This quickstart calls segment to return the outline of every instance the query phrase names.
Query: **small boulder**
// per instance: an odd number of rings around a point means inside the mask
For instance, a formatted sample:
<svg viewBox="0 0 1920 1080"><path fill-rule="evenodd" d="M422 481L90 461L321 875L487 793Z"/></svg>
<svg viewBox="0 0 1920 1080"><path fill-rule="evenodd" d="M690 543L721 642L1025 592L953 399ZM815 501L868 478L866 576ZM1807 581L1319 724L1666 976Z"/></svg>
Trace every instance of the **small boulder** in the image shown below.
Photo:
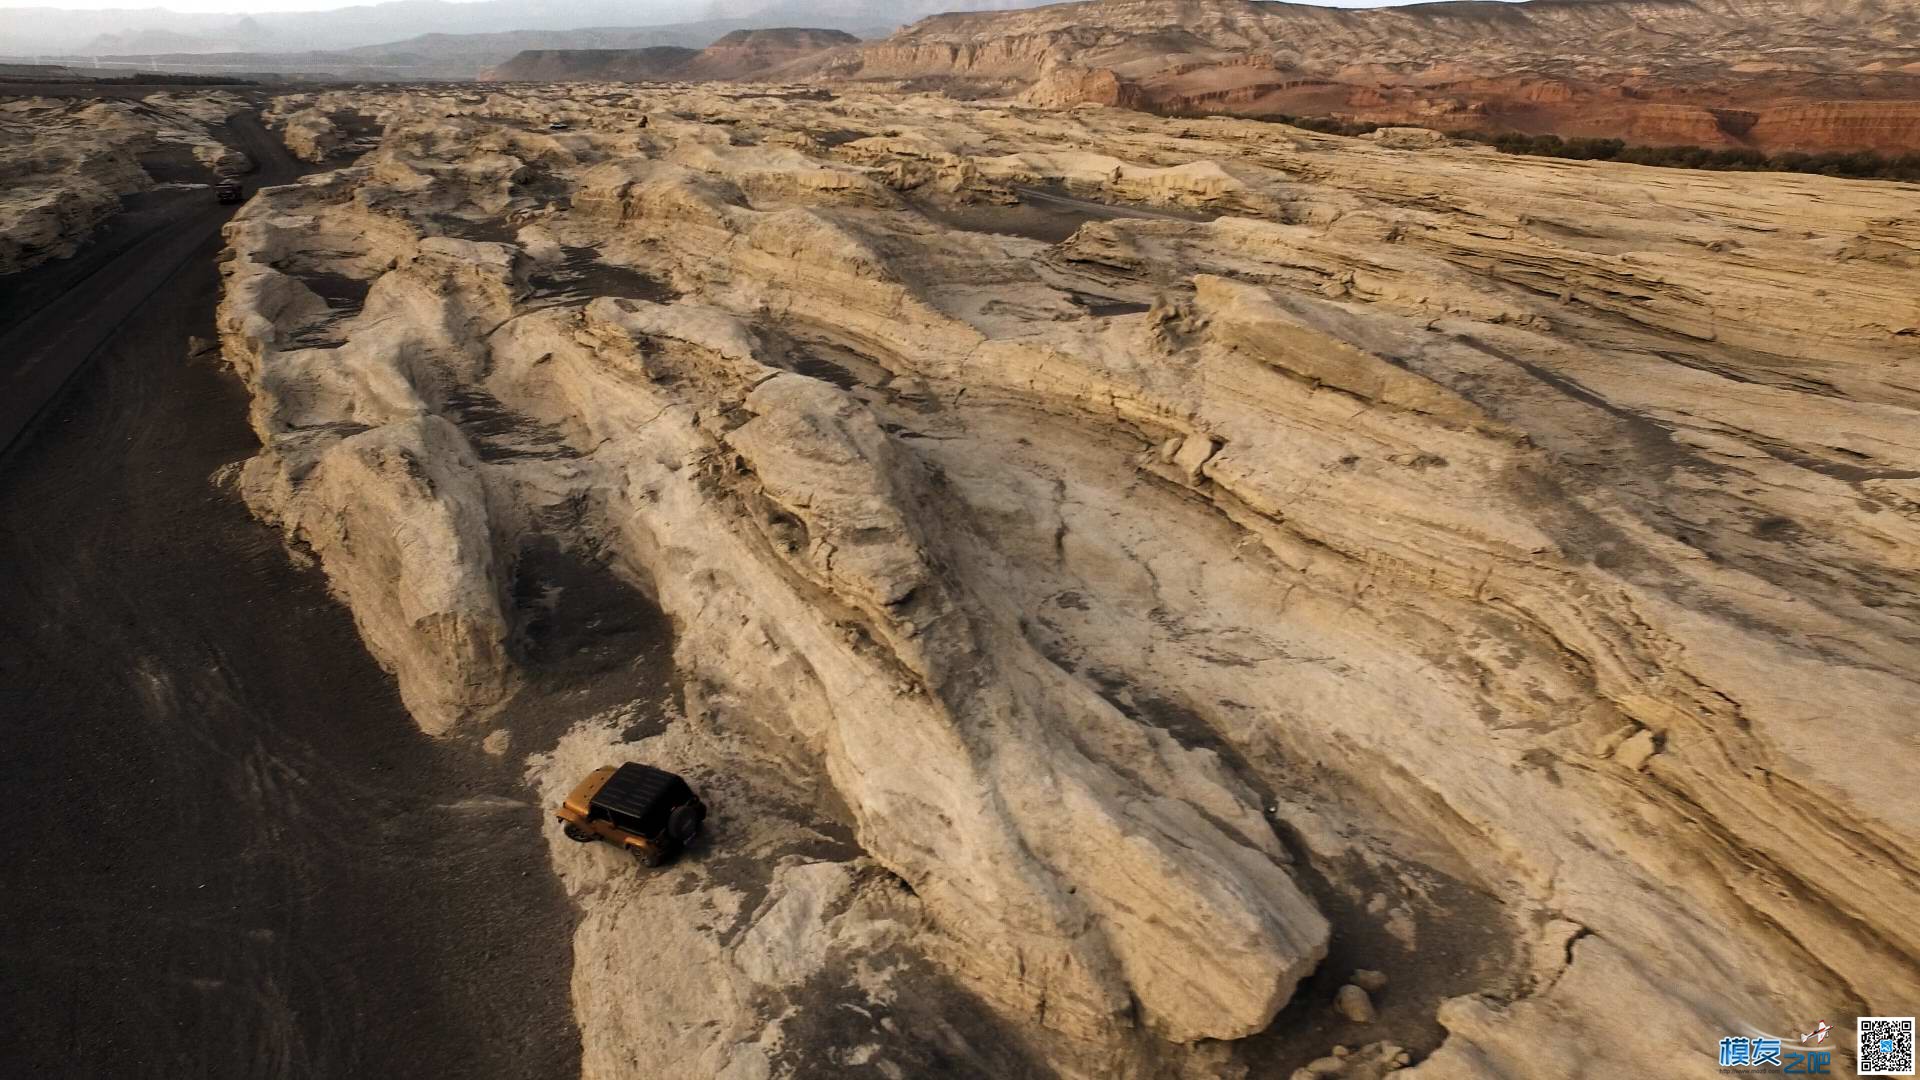
<svg viewBox="0 0 1920 1080"><path fill-rule="evenodd" d="M1358 985L1348 984L1341 987L1335 998L1335 1009L1349 1021L1362 1024L1372 1023L1377 1016L1368 992Z"/></svg>
<svg viewBox="0 0 1920 1080"><path fill-rule="evenodd" d="M1363 140L1373 142L1387 148L1409 150L1425 150L1447 146L1451 140L1441 132L1417 127L1385 127L1361 136Z"/></svg>
<svg viewBox="0 0 1920 1080"><path fill-rule="evenodd" d="M1615 752L1615 759L1626 768L1636 771L1640 771L1657 751L1654 734L1649 730L1643 729L1622 743Z"/></svg>
<svg viewBox="0 0 1920 1080"><path fill-rule="evenodd" d="M1205 465L1214 457L1220 446L1220 442L1204 434L1193 434L1186 437L1174 457L1172 464L1184 471L1190 483L1197 484L1203 479Z"/></svg>
<svg viewBox="0 0 1920 1080"><path fill-rule="evenodd" d="M1375 970L1365 969L1359 969L1354 972L1351 982L1371 994L1376 994L1385 989L1389 981L1387 976L1383 973Z"/></svg>

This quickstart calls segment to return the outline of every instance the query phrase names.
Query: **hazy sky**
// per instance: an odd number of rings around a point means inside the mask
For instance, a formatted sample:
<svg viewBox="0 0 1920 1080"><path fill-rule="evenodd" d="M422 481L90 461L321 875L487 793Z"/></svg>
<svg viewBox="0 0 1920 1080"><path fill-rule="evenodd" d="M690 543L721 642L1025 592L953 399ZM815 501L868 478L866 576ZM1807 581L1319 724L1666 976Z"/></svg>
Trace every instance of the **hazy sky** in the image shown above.
<svg viewBox="0 0 1920 1080"><path fill-rule="evenodd" d="M358 6L369 6L378 0L163 0L159 3L152 0L0 0L0 8L54 8L72 10L141 10L164 9L176 12L203 13L248 13L316 11ZM449 0L449 2L469 2L469 0Z"/></svg>
<svg viewBox="0 0 1920 1080"><path fill-rule="evenodd" d="M354 6L366 6L369 0L167 0L157 3L138 0L0 0L0 8L49 7L68 9L145 9L160 8L180 12L284 12L322 10ZM1337 7L1365 7L1390 6L1396 2L1407 3L1415 0L1295 0Z"/></svg>

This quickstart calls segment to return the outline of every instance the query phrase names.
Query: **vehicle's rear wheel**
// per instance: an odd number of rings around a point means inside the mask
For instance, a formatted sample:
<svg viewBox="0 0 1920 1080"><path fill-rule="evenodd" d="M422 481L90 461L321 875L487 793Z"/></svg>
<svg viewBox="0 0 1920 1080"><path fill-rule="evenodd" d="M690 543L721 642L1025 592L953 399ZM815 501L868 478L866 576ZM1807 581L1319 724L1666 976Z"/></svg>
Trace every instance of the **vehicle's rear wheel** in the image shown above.
<svg viewBox="0 0 1920 1080"><path fill-rule="evenodd" d="M563 824L563 833L568 839L581 843L593 842L596 838L592 833L570 822Z"/></svg>

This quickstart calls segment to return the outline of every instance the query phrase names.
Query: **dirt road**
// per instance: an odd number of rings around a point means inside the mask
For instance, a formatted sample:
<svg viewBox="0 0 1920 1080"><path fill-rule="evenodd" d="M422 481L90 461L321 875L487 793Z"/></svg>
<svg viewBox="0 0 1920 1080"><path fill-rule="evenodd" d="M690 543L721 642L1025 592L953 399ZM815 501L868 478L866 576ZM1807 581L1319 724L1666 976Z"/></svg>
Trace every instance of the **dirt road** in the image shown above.
<svg viewBox="0 0 1920 1080"><path fill-rule="evenodd" d="M8 367L0 480L0 709L8 749L0 758L0 1047L0 1075L47 1077L561 1077L577 1074L578 1044L568 998L573 912L548 872L539 812L513 765L466 744L436 744L418 733L316 571L293 569L278 539L208 477L255 451L242 390L211 353L189 358L189 336L211 337L221 208L204 194L156 226L0 286L0 357ZM251 119L237 119L232 134L272 181L292 178L297 167ZM21 440L11 438L35 410L17 395L67 385Z"/></svg>
<svg viewBox="0 0 1920 1080"><path fill-rule="evenodd" d="M124 208L77 255L0 279L0 434L0 449L8 445L102 345L114 337L134 311L157 297L189 259L210 262L203 250L235 208L217 204L206 190L161 189L129 197ZM292 181L302 168L250 113L233 117L224 134L260 167L245 180L249 189Z"/></svg>

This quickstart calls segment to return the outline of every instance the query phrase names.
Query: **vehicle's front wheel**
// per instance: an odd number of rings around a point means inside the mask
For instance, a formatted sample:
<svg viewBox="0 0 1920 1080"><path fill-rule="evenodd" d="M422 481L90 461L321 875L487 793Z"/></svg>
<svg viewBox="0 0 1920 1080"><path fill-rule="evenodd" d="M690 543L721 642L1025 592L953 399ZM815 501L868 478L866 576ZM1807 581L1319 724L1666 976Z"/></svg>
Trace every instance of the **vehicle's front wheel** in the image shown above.
<svg viewBox="0 0 1920 1080"><path fill-rule="evenodd" d="M570 840L581 843L592 842L596 839L592 833L570 822L563 824L563 833Z"/></svg>

